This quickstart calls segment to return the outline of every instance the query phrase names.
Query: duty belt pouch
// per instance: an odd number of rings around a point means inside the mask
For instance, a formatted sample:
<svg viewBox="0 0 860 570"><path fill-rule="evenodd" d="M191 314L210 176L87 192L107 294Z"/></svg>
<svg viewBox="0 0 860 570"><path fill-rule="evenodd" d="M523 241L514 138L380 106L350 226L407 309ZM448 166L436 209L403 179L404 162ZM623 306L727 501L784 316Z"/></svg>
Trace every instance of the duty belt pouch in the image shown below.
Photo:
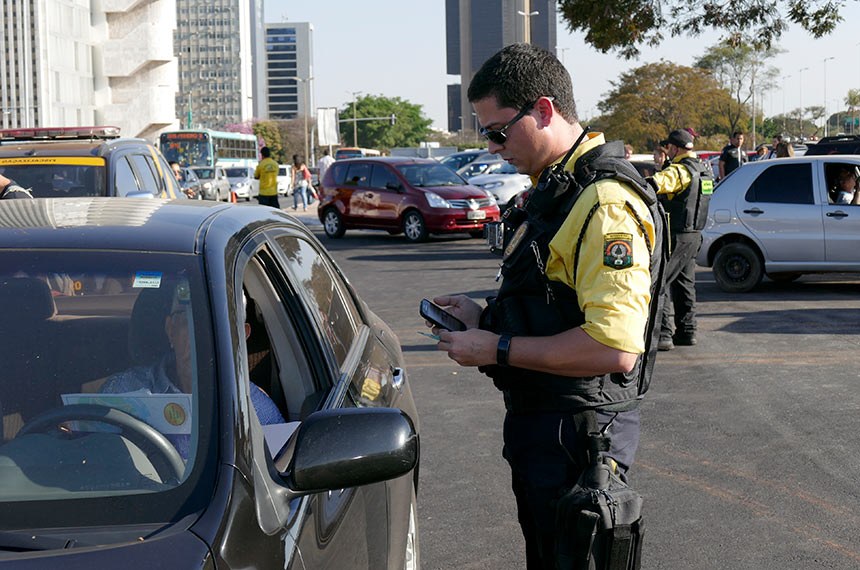
<svg viewBox="0 0 860 570"><path fill-rule="evenodd" d="M557 536L556 552L557 568L561 570L639 570L641 563L641 550L644 531L641 513L642 497L615 475L611 467L599 452L590 454L589 464L574 487L568 491L558 500L556 514ZM595 432L588 437L603 437ZM592 450L598 449L599 444L590 446Z"/></svg>

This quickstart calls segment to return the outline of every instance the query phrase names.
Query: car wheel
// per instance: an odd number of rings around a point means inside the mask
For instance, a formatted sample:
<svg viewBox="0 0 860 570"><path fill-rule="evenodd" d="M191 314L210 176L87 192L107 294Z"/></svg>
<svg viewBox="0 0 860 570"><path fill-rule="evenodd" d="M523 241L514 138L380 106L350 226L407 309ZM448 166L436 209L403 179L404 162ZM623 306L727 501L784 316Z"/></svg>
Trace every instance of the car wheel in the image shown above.
<svg viewBox="0 0 860 570"><path fill-rule="evenodd" d="M417 498L413 487L409 517L408 530L406 540L404 570L420 570L420 552L417 517Z"/></svg>
<svg viewBox="0 0 860 570"><path fill-rule="evenodd" d="M403 231L407 240L414 243L422 242L426 241L428 237L428 233L425 222L422 215L418 212L414 210L407 212L403 220Z"/></svg>
<svg viewBox="0 0 860 570"><path fill-rule="evenodd" d="M345 233L342 217L336 208L331 207L326 210L323 219L323 224L326 235L330 238L341 238Z"/></svg>
<svg viewBox="0 0 860 570"><path fill-rule="evenodd" d="M747 292L755 288L761 281L763 277L763 263L757 251L752 247L743 243L729 243L721 248L717 253L714 260L713 273L718 286L723 291L733 293Z"/></svg>
<svg viewBox="0 0 860 570"><path fill-rule="evenodd" d="M775 282L780 283L789 283L794 281L801 277L803 273L795 272L780 272L776 273L767 273L768 278Z"/></svg>

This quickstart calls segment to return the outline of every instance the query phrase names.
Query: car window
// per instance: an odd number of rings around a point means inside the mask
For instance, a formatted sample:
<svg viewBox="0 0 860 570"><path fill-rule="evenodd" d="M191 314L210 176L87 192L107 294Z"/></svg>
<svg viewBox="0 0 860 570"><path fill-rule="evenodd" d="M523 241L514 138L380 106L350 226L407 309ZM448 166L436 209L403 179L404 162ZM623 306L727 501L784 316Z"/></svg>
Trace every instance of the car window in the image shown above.
<svg viewBox="0 0 860 570"><path fill-rule="evenodd" d="M765 169L753 182L746 194L746 201L751 202L804 204L814 204L811 163L800 163L798 164L774 164Z"/></svg>
<svg viewBox="0 0 860 570"><path fill-rule="evenodd" d="M427 163L418 163L414 164L406 164L398 165L397 169L406 179L412 186L421 187L463 185L467 184L459 175L448 168L437 163L433 164Z"/></svg>
<svg viewBox="0 0 860 570"><path fill-rule="evenodd" d="M387 184L399 185L400 183L395 174L387 167L381 164L375 164L372 171L371 186L375 188L384 189L388 189Z"/></svg>
<svg viewBox="0 0 860 570"><path fill-rule="evenodd" d="M366 163L358 163L354 164L350 164L346 177L345 184L356 186L364 186L368 184L371 173L371 165Z"/></svg>
<svg viewBox="0 0 860 570"><path fill-rule="evenodd" d="M332 177L335 184L339 185L343 185L346 179L346 175L349 168L349 164L336 163L331 166L329 170L332 174Z"/></svg>
<svg viewBox="0 0 860 570"><path fill-rule="evenodd" d="M203 463L214 433L216 403L213 340L207 289L200 260L190 256L151 253L75 251L66 249L54 251L4 252L0 266L0 302L5 326L14 331L0 347L4 371L0 391L3 418L0 457L4 474L0 481L0 504L7 514L10 505L36 501L44 503L43 517L71 517L80 527L118 516L96 507L103 498L123 496L123 523L130 524L152 517L160 522L189 507L184 504L195 490L193 480L209 472ZM121 431L109 419L109 414L131 419ZM159 445L148 430L164 441Z"/></svg>
<svg viewBox="0 0 860 570"><path fill-rule="evenodd" d="M360 319L360 315L347 291L340 282L339 276L310 242L293 236L278 236L275 241L289 261L289 267L308 296L308 301L333 351L338 364L343 363L355 337L357 323Z"/></svg>
<svg viewBox="0 0 860 570"><path fill-rule="evenodd" d="M139 191L137 179L128 161L127 157L123 156L118 159L115 164L114 177L115 190L117 196L126 196L127 194Z"/></svg>
<svg viewBox="0 0 860 570"><path fill-rule="evenodd" d="M130 158L141 181L142 190L151 193L156 196L160 194L160 185L156 177L154 165L150 157L133 153Z"/></svg>

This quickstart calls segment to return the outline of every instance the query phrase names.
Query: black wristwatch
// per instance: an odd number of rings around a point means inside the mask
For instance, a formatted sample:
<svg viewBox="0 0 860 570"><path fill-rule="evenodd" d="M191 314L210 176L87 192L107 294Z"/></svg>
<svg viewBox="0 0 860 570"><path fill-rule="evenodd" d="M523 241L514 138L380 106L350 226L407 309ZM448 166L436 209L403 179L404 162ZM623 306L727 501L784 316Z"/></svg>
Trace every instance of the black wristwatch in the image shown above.
<svg viewBox="0 0 860 570"><path fill-rule="evenodd" d="M497 364L500 366L509 366L509 357L512 335L508 334L502 334L499 339L497 347Z"/></svg>

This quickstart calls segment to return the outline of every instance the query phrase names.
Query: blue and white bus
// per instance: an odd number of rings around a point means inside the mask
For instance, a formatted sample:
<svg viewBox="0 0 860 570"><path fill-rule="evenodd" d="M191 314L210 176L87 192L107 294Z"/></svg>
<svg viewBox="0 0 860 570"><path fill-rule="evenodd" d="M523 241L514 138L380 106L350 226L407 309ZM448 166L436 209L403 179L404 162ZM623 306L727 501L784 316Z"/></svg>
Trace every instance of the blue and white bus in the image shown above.
<svg viewBox="0 0 860 570"><path fill-rule="evenodd" d="M161 133L159 141L160 150L169 163L174 161L185 167L209 167L220 166L226 168L237 166L255 167L259 161L259 147L256 135L203 129L184 129L186 130L168 131Z"/></svg>

